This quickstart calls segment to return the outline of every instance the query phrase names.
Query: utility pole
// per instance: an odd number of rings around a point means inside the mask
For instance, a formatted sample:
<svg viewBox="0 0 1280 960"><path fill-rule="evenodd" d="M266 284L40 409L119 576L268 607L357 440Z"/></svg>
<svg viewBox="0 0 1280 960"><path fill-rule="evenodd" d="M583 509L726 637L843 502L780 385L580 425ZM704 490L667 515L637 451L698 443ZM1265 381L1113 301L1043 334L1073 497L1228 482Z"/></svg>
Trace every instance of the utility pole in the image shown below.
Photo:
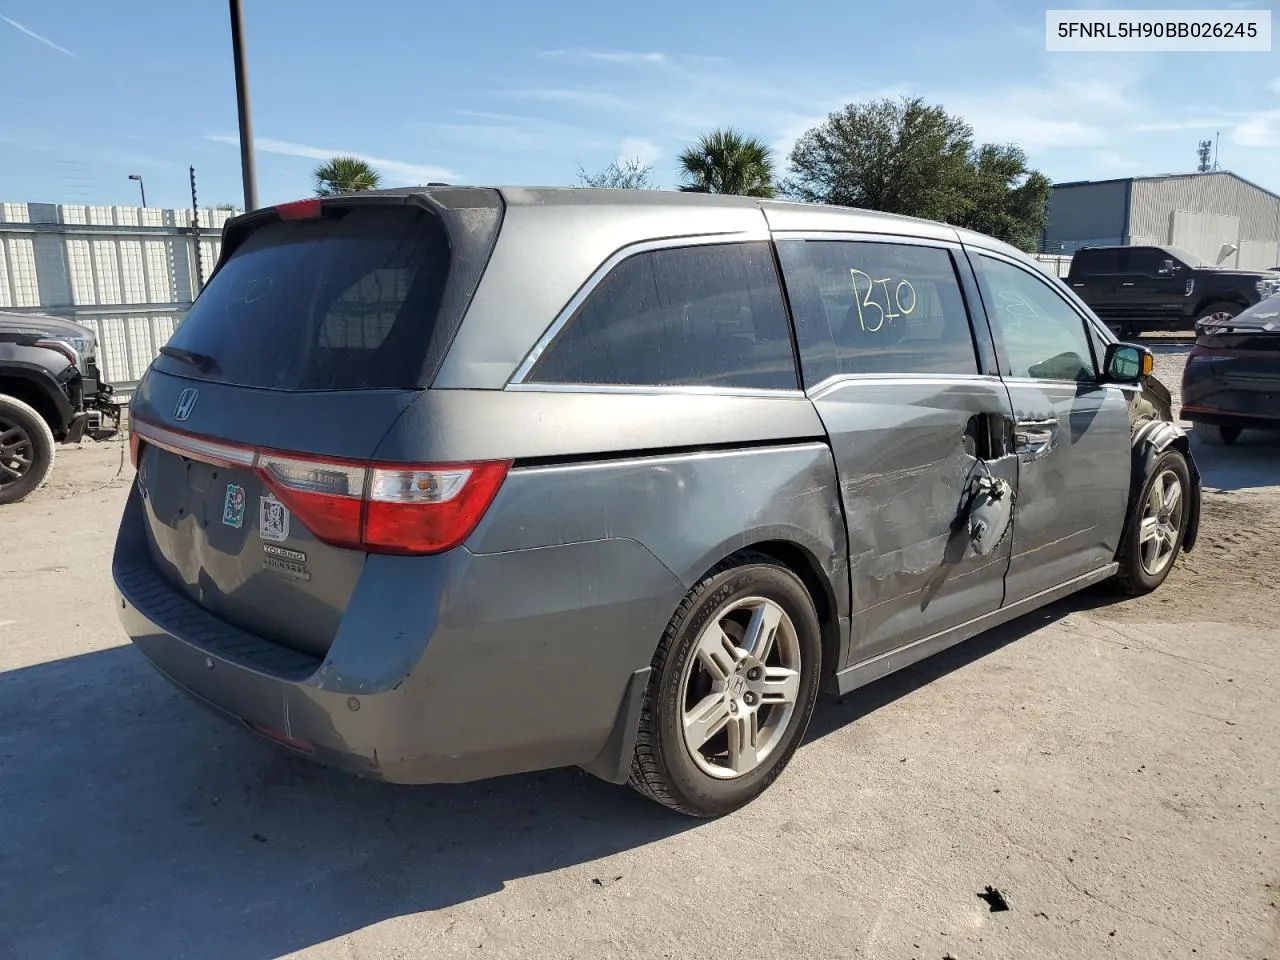
<svg viewBox="0 0 1280 960"><path fill-rule="evenodd" d="M202 258L199 211L196 190L196 182L194 166L189 167L192 205L192 225L191 229L193 240L194 263L196 270L196 278L197 282L195 292L197 297L204 285L204 276Z"/></svg>
<svg viewBox="0 0 1280 960"><path fill-rule="evenodd" d="M145 188L142 175L135 174L131 174L127 176L129 180L138 182L141 195L141 205L144 210L147 206L146 200Z"/></svg>
<svg viewBox="0 0 1280 960"><path fill-rule="evenodd" d="M250 212L258 208L255 157L250 108L247 69L243 41L241 0L229 0L234 68L236 88L245 212Z"/></svg>

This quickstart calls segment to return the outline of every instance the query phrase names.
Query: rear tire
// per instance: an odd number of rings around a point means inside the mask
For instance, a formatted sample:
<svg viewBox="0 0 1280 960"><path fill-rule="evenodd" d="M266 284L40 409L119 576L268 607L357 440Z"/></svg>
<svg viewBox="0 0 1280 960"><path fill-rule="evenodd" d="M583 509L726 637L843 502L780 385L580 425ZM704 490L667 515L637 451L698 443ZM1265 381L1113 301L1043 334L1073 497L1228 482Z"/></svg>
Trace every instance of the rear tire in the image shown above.
<svg viewBox="0 0 1280 960"><path fill-rule="evenodd" d="M1184 540L1189 514L1188 500L1192 490L1189 468L1181 451L1172 449L1164 452L1156 462L1145 482L1140 495L1131 507L1126 531L1117 553L1119 568L1113 583L1119 591L1131 596L1139 596L1155 590L1164 582L1173 567ZM1171 502L1176 494L1176 506Z"/></svg>
<svg viewBox="0 0 1280 960"><path fill-rule="evenodd" d="M1242 312L1242 308L1237 304L1229 302L1217 302L1209 305L1202 310L1196 320L1196 324L1209 319L1228 319L1233 318Z"/></svg>
<svg viewBox="0 0 1280 960"><path fill-rule="evenodd" d="M643 706L629 784L637 791L678 812L697 817L717 817L744 806L765 790L782 772L802 740L818 695L822 650L820 625L811 595L793 571L767 555L749 551L724 561L699 582L683 600L664 633L655 655Z"/></svg>
<svg viewBox="0 0 1280 960"><path fill-rule="evenodd" d="M11 396L0 395L0 505L18 502L39 488L48 476L54 463L56 446L51 429L37 411L26 403Z"/></svg>
<svg viewBox="0 0 1280 960"><path fill-rule="evenodd" d="M1231 446L1238 440L1242 432L1242 427L1236 426L1198 423L1195 427L1195 433L1207 444L1217 446Z"/></svg>

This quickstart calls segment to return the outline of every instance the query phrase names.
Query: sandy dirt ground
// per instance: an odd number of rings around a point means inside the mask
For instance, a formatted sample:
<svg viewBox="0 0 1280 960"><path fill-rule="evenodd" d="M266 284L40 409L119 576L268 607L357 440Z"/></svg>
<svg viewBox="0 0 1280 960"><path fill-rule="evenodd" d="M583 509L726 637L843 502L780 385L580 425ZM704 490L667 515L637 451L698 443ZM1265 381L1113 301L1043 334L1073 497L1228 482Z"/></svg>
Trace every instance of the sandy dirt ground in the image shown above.
<svg viewBox="0 0 1280 960"><path fill-rule="evenodd" d="M1155 958L1280 960L1280 622L1274 578L1280 566L1280 442L1247 435L1232 450L1193 445L1207 484L1202 542L1154 596L1124 602L1093 590L982 636L839 701L820 703L807 742L776 786L744 811L711 823L687 820L575 771L556 771L462 786L409 788L365 782L294 759L203 712L169 687L127 644L114 616L108 566L117 520L131 476L119 442L61 449L56 478L28 502L0 511L0 958L385 958L836 957L900 960ZM1176 383L1178 350L1162 348L1161 374ZM998 889L1008 910L994 911L982 894Z"/></svg>

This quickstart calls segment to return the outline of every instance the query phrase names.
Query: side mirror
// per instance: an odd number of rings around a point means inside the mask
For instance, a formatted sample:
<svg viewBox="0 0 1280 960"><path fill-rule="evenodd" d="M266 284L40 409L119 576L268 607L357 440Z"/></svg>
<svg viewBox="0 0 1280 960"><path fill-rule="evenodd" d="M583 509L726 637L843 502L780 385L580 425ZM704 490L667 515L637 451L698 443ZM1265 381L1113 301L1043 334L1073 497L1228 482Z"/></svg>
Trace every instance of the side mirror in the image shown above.
<svg viewBox="0 0 1280 960"><path fill-rule="evenodd" d="M1150 350L1141 346L1124 343L1112 343L1107 346L1104 366L1107 379L1112 382L1121 383L1138 383L1153 372L1154 364L1154 357Z"/></svg>
<svg viewBox="0 0 1280 960"><path fill-rule="evenodd" d="M1175 271L1175 264L1173 260L1169 259L1166 259L1161 262L1158 272L1159 275L1163 276L1172 275Z"/></svg>

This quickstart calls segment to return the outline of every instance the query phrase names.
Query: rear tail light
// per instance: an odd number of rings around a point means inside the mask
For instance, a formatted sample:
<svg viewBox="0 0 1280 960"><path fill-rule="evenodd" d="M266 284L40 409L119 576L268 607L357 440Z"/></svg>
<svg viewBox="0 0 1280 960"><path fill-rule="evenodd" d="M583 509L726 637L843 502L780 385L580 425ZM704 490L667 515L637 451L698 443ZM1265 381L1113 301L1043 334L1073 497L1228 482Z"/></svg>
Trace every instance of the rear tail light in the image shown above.
<svg viewBox="0 0 1280 960"><path fill-rule="evenodd" d="M138 433L131 427L129 431L129 440L130 458L132 466L136 470L138 467L140 455L141 439Z"/></svg>
<svg viewBox="0 0 1280 960"><path fill-rule="evenodd" d="M474 464L407 468L375 465L371 470L364 528L364 542L367 549L394 552L424 553L450 549L460 544L478 524L505 479L510 462L487 462Z"/></svg>
<svg viewBox="0 0 1280 960"><path fill-rule="evenodd" d="M139 422L134 435L180 455L218 464L251 467L269 489L317 539L336 546L388 554L429 554L451 549L462 543L473 531L489 507L505 479L511 464L510 460L438 465L399 464L325 459L302 454L250 449Z"/></svg>

